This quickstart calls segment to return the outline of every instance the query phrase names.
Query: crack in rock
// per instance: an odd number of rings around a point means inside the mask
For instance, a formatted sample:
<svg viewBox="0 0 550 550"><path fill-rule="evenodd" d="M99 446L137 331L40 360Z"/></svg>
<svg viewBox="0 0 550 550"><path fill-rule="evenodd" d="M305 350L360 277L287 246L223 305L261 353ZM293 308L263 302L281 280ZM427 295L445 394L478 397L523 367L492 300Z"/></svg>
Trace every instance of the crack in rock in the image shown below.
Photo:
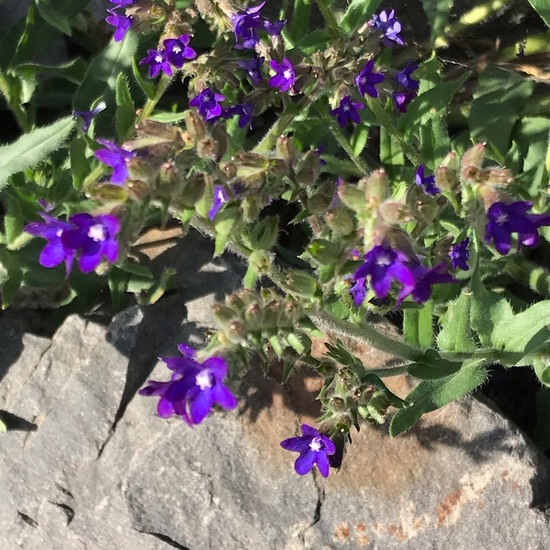
<svg viewBox="0 0 550 550"><path fill-rule="evenodd" d="M167 544L171 547L181 550L190 550L189 548L180 544L172 539L168 536L161 533L152 532L146 531L142 531L138 530L140 533L152 536L158 539Z"/></svg>

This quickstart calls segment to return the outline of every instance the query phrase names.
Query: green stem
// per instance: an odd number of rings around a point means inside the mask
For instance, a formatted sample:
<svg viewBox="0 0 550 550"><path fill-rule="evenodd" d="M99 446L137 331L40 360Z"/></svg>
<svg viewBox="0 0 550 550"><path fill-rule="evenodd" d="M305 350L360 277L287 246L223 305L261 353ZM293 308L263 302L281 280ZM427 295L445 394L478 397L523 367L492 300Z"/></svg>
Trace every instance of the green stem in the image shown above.
<svg viewBox="0 0 550 550"><path fill-rule="evenodd" d="M369 107L374 114L380 125L384 127L389 134L399 143L403 152L414 166L422 163L422 160L419 155L415 150L403 137L380 102L371 98L367 98L367 102Z"/></svg>
<svg viewBox="0 0 550 550"><path fill-rule="evenodd" d="M270 151L275 147L277 140L294 120L298 116L304 114L318 98L326 92L324 91L318 92L318 90L314 90L296 104L291 103L277 121L268 131L262 139L251 152L262 154Z"/></svg>
<svg viewBox="0 0 550 550"><path fill-rule="evenodd" d="M379 332L371 325L365 325L357 326L347 321L343 320L321 311L317 311L307 315L319 329L337 334L337 335L349 338L359 342L365 342L375 347L379 350L395 356L398 356L411 361L417 361L422 359L424 355L424 350L389 337Z"/></svg>
<svg viewBox="0 0 550 550"><path fill-rule="evenodd" d="M151 114L164 94L171 82L172 78L164 74L163 74L157 86L155 94L153 98L147 100L143 108L139 114L136 120L136 126L138 125L148 118ZM131 128L129 132L134 133L134 128ZM132 137L131 135L126 138Z"/></svg>
<svg viewBox="0 0 550 550"><path fill-rule="evenodd" d="M318 108L317 111L319 115L329 126L330 131L344 151L347 153L351 160L363 176L370 172L370 169L364 161L359 157L355 155L347 137L345 135L340 126L336 124L327 116L326 112Z"/></svg>
<svg viewBox="0 0 550 550"><path fill-rule="evenodd" d="M5 74L0 70L0 91L4 97L8 106L13 113L16 119L18 124L24 133L29 133L32 129L32 124L28 119L26 114L19 104L19 102L13 98L10 92L10 86Z"/></svg>

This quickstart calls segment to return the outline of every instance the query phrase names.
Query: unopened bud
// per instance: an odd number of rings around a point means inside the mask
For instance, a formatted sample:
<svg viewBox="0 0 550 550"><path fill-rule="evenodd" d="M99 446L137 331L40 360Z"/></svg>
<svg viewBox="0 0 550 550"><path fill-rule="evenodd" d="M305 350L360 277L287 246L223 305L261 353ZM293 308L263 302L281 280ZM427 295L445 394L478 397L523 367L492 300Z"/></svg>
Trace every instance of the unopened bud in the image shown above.
<svg viewBox="0 0 550 550"><path fill-rule="evenodd" d="M399 201L386 200L378 206L378 210L383 219L383 221L389 224L396 224L402 222L406 222L412 219L411 213L409 207L405 204Z"/></svg>
<svg viewBox="0 0 550 550"><path fill-rule="evenodd" d="M297 153L291 139L287 136L282 135L277 139L276 146L276 150L278 155L285 163L288 169L294 162Z"/></svg>
<svg viewBox="0 0 550 550"><path fill-rule="evenodd" d="M486 143L476 145L471 148L463 155L460 169L462 178L466 180L471 180L473 175L481 168L484 160Z"/></svg>
<svg viewBox="0 0 550 550"><path fill-rule="evenodd" d="M274 217L267 217L256 223L250 233L249 238L252 250L269 250L276 243L278 232L278 220Z"/></svg>
<svg viewBox="0 0 550 550"><path fill-rule="evenodd" d="M365 197L364 192L355 185L346 183L342 181L338 187L338 195L342 202L347 206L357 213L362 212L365 207Z"/></svg>
<svg viewBox="0 0 550 550"><path fill-rule="evenodd" d="M480 183L494 187L507 187L512 183L514 179L510 170L506 169L498 168L489 168L491 169L481 170L478 175Z"/></svg>
<svg viewBox="0 0 550 550"><path fill-rule="evenodd" d="M318 153L314 150L310 150L304 154L301 159L296 162L295 170L296 176L296 180L301 186L308 187L314 185L318 180L321 170L321 166Z"/></svg>
<svg viewBox="0 0 550 550"><path fill-rule="evenodd" d="M377 205L389 198L390 192L389 179L386 172L383 168L380 168L367 177L366 182L365 196L369 205Z"/></svg>
<svg viewBox="0 0 550 550"><path fill-rule="evenodd" d="M187 113L185 119L186 129L189 134L196 142L202 140L206 135L206 127L204 122L202 118L197 111L192 110Z"/></svg>
<svg viewBox="0 0 550 550"><path fill-rule="evenodd" d="M435 176L435 183L437 187L444 191L452 191L458 182L459 172L460 167L458 155L454 151L450 151L445 157L438 168L436 169Z"/></svg>
<svg viewBox="0 0 550 550"><path fill-rule="evenodd" d="M198 142L197 147L197 152L199 157L208 159L214 161L217 159L218 151L218 143L212 138L206 138Z"/></svg>
<svg viewBox="0 0 550 550"><path fill-rule="evenodd" d="M257 303L253 303L248 306L245 311L245 318L249 325L251 330L259 330L263 327L264 321L263 308Z"/></svg>
<svg viewBox="0 0 550 550"><path fill-rule="evenodd" d="M343 236L349 235L355 231L355 225L353 217L348 210L341 206L335 208L326 214L325 217L327 224L336 235Z"/></svg>
<svg viewBox="0 0 550 550"><path fill-rule="evenodd" d="M251 185L260 183L264 180L265 176L268 171L271 163L262 155L250 152L240 152L235 154L231 160L236 167L236 176L239 181L246 185Z"/></svg>

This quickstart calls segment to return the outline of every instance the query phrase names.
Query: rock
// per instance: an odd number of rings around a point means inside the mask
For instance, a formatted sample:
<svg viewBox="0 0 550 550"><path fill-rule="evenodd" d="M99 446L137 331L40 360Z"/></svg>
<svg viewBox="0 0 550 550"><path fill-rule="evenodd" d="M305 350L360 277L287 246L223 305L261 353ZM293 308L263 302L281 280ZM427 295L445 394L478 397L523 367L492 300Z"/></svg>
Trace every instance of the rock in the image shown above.
<svg viewBox="0 0 550 550"><path fill-rule="evenodd" d="M193 282L180 281L182 288L152 306L131 308L120 314L107 326L70 316L50 341L42 339L34 343L27 334L0 386L0 406L35 425L35 430L12 430L0 436L0 549L82 550L168 550L175 548L194 550L223 550L423 549L540 549L550 547L550 531L544 508L548 501L549 464L520 431L485 404L472 397L431 414L406 435L391 441L384 427L365 427L354 436L339 473L333 470L327 481L314 473L300 478L292 469L296 455L283 450L278 442L296 433L301 422L313 423L319 409L315 400L320 380L308 370L294 374L284 388L262 373L261 365L252 365L239 390L241 401L239 411L215 414L191 430L179 419L162 420L155 413L157 399L135 395L148 377L164 380L169 373L157 355L175 355L178 342L200 343L212 321L209 311L212 301L239 285L242 270L224 257L213 262L204 257L204 241L195 234L190 244L183 241L170 251L187 264ZM391 386L395 392L407 393L408 381L400 378ZM369 355L372 366L385 362L387 357L373 352Z"/></svg>

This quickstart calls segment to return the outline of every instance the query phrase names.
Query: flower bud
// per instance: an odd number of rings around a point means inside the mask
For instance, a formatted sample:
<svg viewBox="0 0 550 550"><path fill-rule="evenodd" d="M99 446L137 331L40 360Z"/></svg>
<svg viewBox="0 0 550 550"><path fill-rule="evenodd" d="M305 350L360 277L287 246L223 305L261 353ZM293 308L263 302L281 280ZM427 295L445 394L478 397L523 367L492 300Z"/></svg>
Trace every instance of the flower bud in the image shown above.
<svg viewBox="0 0 550 550"><path fill-rule="evenodd" d="M478 178L481 183L487 185L491 187L504 188L508 186L512 183L514 179L510 170L501 168L490 168L485 170L481 170L478 174Z"/></svg>
<svg viewBox="0 0 550 550"><path fill-rule="evenodd" d="M198 142L197 147L197 153L199 157L208 159L214 161L217 159L218 153L218 143L212 138L205 138Z"/></svg>
<svg viewBox="0 0 550 550"><path fill-rule="evenodd" d="M193 110L189 110L185 118L186 129L189 134L195 141L199 141L206 137L206 127L204 122L202 118L197 111Z"/></svg>
<svg viewBox="0 0 550 550"><path fill-rule="evenodd" d="M276 241L278 234L278 220L274 217L267 217L256 223L250 233L249 238L252 250L270 250Z"/></svg>
<svg viewBox="0 0 550 550"><path fill-rule="evenodd" d="M251 330L259 330L263 327L264 323L264 319L263 308L256 302L251 304L246 308L245 313L245 318L250 327Z"/></svg>
<svg viewBox="0 0 550 550"><path fill-rule="evenodd" d="M387 200L379 204L378 211L386 224L396 224L409 221L413 219L409 207L405 204L399 201Z"/></svg>
<svg viewBox="0 0 550 550"><path fill-rule="evenodd" d="M366 187L365 194L368 204L373 205L377 205L389 198L390 192L389 179L386 172L382 167L369 175L366 179Z"/></svg>
<svg viewBox="0 0 550 550"><path fill-rule="evenodd" d="M228 328L230 323L232 322L235 317L235 312L229 307L222 305L218 303L214 303L211 309L214 316L219 325L224 328Z"/></svg>
<svg viewBox="0 0 550 550"><path fill-rule="evenodd" d="M181 200L184 205L190 207L195 206L199 200L203 197L205 190L204 180L200 174L196 174L191 178L187 179L182 182L181 187L176 198Z"/></svg>
<svg viewBox="0 0 550 550"><path fill-rule="evenodd" d="M450 151L446 156L436 170L435 174L435 185L443 191L452 191L458 182L459 162L458 156L454 151Z"/></svg>
<svg viewBox="0 0 550 550"><path fill-rule="evenodd" d="M464 180L469 181L476 178L475 176L483 164L486 144L482 143L476 145L471 148L463 155L461 165L461 176Z"/></svg>
<svg viewBox="0 0 550 550"><path fill-rule="evenodd" d="M256 195L250 195L241 200L241 207L243 214L243 218L245 222L256 222L259 216L261 209L261 205L259 199Z"/></svg>
<svg viewBox="0 0 550 550"><path fill-rule="evenodd" d="M308 298L314 296L317 291L317 282L313 277L302 271L293 270L286 273L285 284L289 292L295 295Z"/></svg>
<svg viewBox="0 0 550 550"><path fill-rule="evenodd" d="M344 204L350 208L355 212L358 213L363 211L365 207L365 193L355 185L347 183L343 181L338 185L338 196Z"/></svg>
<svg viewBox="0 0 550 550"><path fill-rule="evenodd" d="M282 135L277 139L276 146L276 150L278 155L285 163L288 169L294 163L297 153L291 139L287 136Z"/></svg>
<svg viewBox="0 0 550 550"><path fill-rule="evenodd" d="M245 185L252 185L261 183L264 179L270 167L270 162L262 155L250 152L238 152L231 159L235 166L237 171L236 178Z"/></svg>
<svg viewBox="0 0 550 550"><path fill-rule="evenodd" d="M354 219L350 212L343 207L340 206L333 209L325 215L325 220L327 224L336 235L341 236L346 236L355 231L355 226Z"/></svg>
<svg viewBox="0 0 550 550"><path fill-rule="evenodd" d="M321 170L321 166L318 153L314 150L308 150L295 164L296 181L302 186L309 187L315 184L319 177Z"/></svg>

